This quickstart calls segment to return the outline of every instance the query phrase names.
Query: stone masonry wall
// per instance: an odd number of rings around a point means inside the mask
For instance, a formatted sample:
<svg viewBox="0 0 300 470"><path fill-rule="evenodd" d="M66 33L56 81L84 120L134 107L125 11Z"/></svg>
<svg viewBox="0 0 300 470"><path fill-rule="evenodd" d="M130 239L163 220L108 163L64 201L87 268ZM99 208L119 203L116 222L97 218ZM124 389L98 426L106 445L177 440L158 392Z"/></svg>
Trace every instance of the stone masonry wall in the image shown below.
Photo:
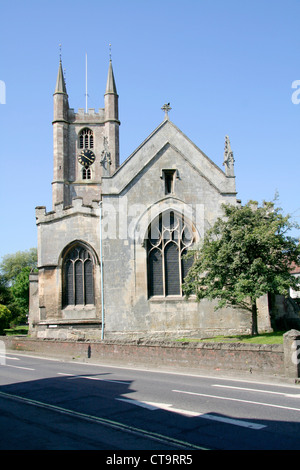
<svg viewBox="0 0 300 470"><path fill-rule="evenodd" d="M259 345L235 343L228 344L222 343L198 343L150 342L142 344L138 342L111 342L107 341L99 342L82 342L52 341L46 340L42 341L19 337L1 337L8 349L13 350L23 351L40 355L44 357L57 357L69 360L77 360L95 363L112 364L124 366L144 367L150 369L166 369L176 371L191 371L198 372L202 370L217 371L226 371L231 370L252 373L260 373L266 375L281 376L285 375L283 345Z"/></svg>

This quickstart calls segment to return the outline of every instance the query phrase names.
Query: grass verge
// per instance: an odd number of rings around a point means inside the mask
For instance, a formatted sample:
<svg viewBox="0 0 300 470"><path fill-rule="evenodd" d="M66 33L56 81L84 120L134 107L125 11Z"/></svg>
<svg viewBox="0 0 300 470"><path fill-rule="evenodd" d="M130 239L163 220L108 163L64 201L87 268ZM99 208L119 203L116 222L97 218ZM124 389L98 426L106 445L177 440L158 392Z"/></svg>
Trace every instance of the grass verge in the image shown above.
<svg viewBox="0 0 300 470"><path fill-rule="evenodd" d="M19 335L27 335L28 333L28 326L26 325L19 325L6 329L4 329L4 332L6 336Z"/></svg>
<svg viewBox="0 0 300 470"><path fill-rule="evenodd" d="M241 343L264 344L283 344L283 337L284 331L280 331L282 332L262 333L256 336L246 335L222 336L217 336L209 338L184 338L176 339L176 341L181 342L213 342L236 343Z"/></svg>

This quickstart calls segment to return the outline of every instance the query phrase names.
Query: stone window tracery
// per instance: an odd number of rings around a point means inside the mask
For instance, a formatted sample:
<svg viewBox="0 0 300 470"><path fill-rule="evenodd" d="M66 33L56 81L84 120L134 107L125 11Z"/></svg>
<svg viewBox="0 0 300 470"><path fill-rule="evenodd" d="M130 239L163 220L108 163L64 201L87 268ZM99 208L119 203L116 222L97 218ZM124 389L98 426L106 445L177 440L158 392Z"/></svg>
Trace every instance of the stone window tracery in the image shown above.
<svg viewBox="0 0 300 470"><path fill-rule="evenodd" d="M94 140L93 133L90 129L86 128L82 130L79 135L79 148L82 149L93 149L94 147Z"/></svg>
<svg viewBox="0 0 300 470"><path fill-rule="evenodd" d="M168 212L160 215L150 226L148 231L147 250L148 274L148 297L159 296L182 296L182 283L193 261L192 257L185 259L185 256L194 242L194 235L192 227L186 222L183 216L169 210Z"/></svg>
<svg viewBox="0 0 300 470"><path fill-rule="evenodd" d="M63 306L65 307L69 305L85 305L94 304L94 290L93 261L90 253L84 246L78 245L69 251L65 257L63 264Z"/></svg>

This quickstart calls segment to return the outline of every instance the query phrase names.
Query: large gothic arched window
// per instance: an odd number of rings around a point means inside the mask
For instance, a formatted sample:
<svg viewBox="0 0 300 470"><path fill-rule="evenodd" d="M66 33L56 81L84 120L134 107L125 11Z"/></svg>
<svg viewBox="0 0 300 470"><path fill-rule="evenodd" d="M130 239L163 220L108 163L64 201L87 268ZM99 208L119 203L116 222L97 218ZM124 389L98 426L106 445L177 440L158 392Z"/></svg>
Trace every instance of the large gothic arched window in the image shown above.
<svg viewBox="0 0 300 470"><path fill-rule="evenodd" d="M75 245L66 255L63 262L63 303L64 307L71 305L83 305L94 304L94 288L93 261L90 253L83 245Z"/></svg>
<svg viewBox="0 0 300 470"><path fill-rule="evenodd" d="M192 264L193 259L184 257L194 241L194 234L190 225L186 222L182 216L172 211L168 211L155 219L151 224L148 231L147 250L148 274L148 293L149 297L156 296L165 296L182 295L182 283L188 271Z"/></svg>

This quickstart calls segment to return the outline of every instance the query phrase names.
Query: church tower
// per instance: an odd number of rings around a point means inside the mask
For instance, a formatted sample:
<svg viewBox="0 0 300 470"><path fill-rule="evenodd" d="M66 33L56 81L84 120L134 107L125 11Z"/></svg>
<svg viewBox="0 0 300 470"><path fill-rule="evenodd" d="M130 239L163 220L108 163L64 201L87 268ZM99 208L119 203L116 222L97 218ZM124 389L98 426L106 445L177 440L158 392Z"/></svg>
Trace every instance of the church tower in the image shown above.
<svg viewBox="0 0 300 470"><path fill-rule="evenodd" d="M81 108L76 112L69 106L68 97L61 60L60 60L55 91L53 96L54 102L53 129L53 149L54 155L53 160L54 166L52 187L53 203L53 211L58 203L66 207L71 205L74 198L82 198L84 204L90 204L95 200L99 201L101 197L101 182L102 176L111 176L119 166L119 127L120 123L118 115L118 97L111 59L110 59L103 107L96 112L94 108L86 109Z"/></svg>

